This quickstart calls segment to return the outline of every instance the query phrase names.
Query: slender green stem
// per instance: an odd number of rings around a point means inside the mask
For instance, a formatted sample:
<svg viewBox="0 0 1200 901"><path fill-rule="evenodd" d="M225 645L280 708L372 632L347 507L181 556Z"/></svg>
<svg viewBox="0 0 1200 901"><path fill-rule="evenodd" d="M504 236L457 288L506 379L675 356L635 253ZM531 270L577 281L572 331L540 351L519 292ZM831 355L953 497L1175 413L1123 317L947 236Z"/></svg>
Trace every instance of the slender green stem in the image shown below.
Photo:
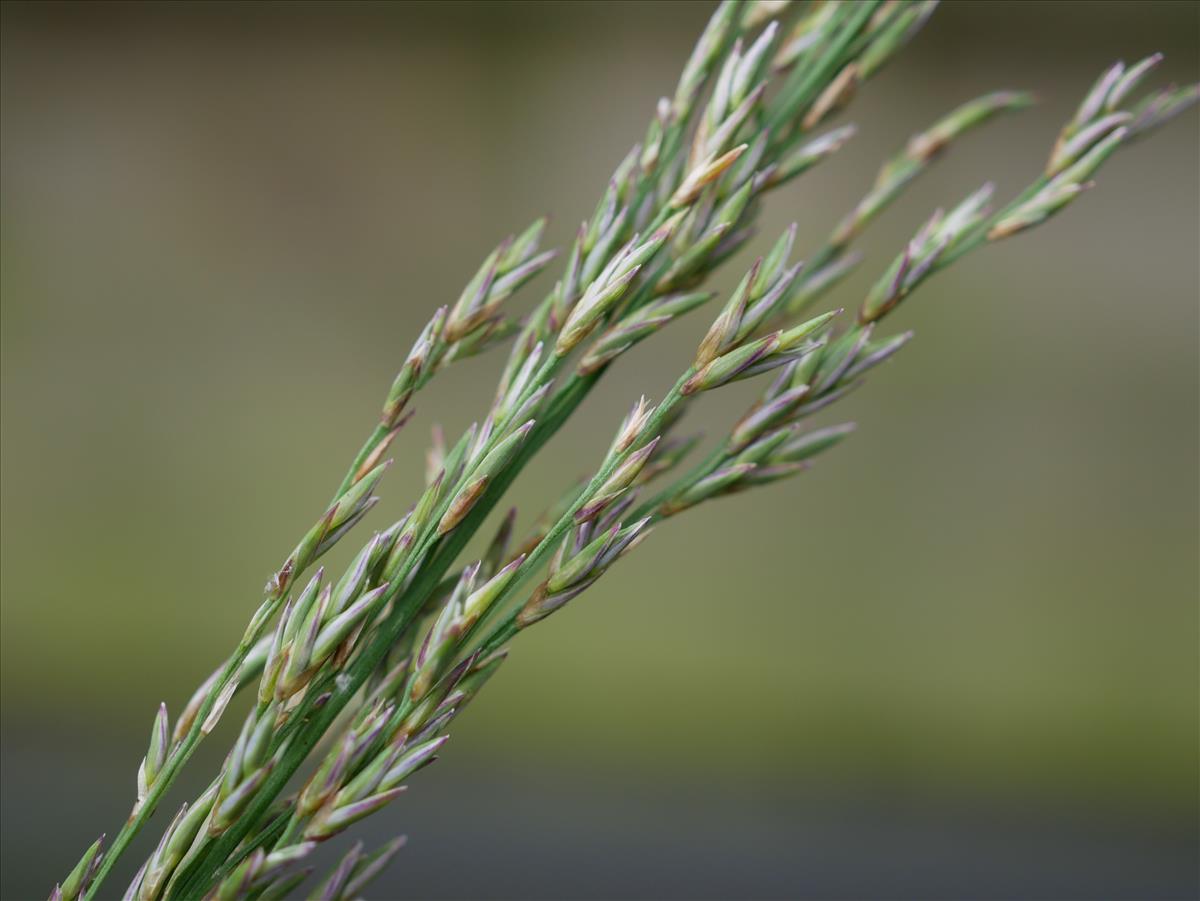
<svg viewBox="0 0 1200 901"><path fill-rule="evenodd" d="M326 710L340 711L397 639L412 622L453 561L442 556L446 547L437 548L437 558L429 567L422 565L437 543L453 548L455 557L523 466L573 412L603 370L588 376L573 375L556 395L514 459L487 488L466 519L445 538L438 537L432 527L441 516L431 518L431 526L411 549L404 569L394 580L398 590L412 573L414 567L420 566L416 579L379 629L376 639L337 681L314 721L307 721L313 698L325 692L315 689L308 692L300 710L293 714L294 730L301 732L291 742L284 759L264 784L256 798L255 808L260 799L272 800L279 790L276 784L294 772L319 737L315 724L331 722L325 715ZM548 383L564 360L552 355L542 366L532 384ZM663 225L674 210L664 204L646 230L651 232ZM356 459L356 466L370 453L375 436L371 436ZM259 815L252 806L242 821L252 826ZM206 860L220 853L223 836L211 847ZM389 594L379 601L380 610L393 595ZM443 505L449 504L455 492L448 492ZM368 668L361 663L366 657L374 661ZM344 678L347 673L355 673L351 681ZM430 573L434 574L432 585L428 584ZM239 825L236 830L244 834L246 830ZM354 685L347 694L346 685Z"/></svg>
<svg viewBox="0 0 1200 901"><path fill-rule="evenodd" d="M621 455L610 455L586 487L577 493L575 500L522 563L507 586L492 602L493 609L503 608L541 568L549 555L553 554L565 533L574 525L574 516L613 472L625 457ZM695 372L690 367L650 416L645 426L645 433L649 434L660 427L680 398L682 385ZM514 610L481 645L484 654L493 649L517 631L517 611ZM285 844L299 832L300 821L294 814L284 834L278 841ZM406 693L404 701L393 717L393 721L401 721L413 705ZM469 645L476 629L471 629L461 638L460 647L464 648ZM363 759L370 759L371 753L366 753Z"/></svg>
<svg viewBox="0 0 1200 901"><path fill-rule="evenodd" d="M280 592L278 597L269 598L256 614L250 626L205 697L186 736L172 748L161 770L157 775L145 798L119 831L105 855L82 901L93 901L98 895L99 889L130 843L152 816L162 798L169 790L206 734L203 727L214 706L236 676L247 656L282 604L287 592ZM375 429L352 462L334 496L335 503L352 482L363 462L388 433L388 429L380 423ZM292 574L291 583L295 583L303 573Z"/></svg>
<svg viewBox="0 0 1200 901"><path fill-rule="evenodd" d="M515 577L496 598L492 605L497 609L501 608L556 549L562 538L575 525L575 515L613 473L625 457L613 454L605 463L522 564ZM674 407L682 399L682 386L696 371L690 366L651 414L643 428L643 434L652 435L660 428ZM513 609L480 644L481 653L486 654L496 649L518 631L517 620L520 609Z"/></svg>
<svg viewBox="0 0 1200 901"><path fill-rule="evenodd" d="M224 880L227 875L260 847L267 846L273 846L284 843L287 837L285 834L292 822L292 816L286 812L279 815L273 820L252 840L244 843L222 866L214 876L213 884L217 885Z"/></svg>
<svg viewBox="0 0 1200 901"><path fill-rule="evenodd" d="M300 725L287 750L238 822L218 838L182 877L171 898L189 898L204 892L220 864L255 826L337 716L383 659L392 645L410 624L492 508L496 505L521 470L585 398L603 370L587 376L572 376L561 388L510 464L500 472L459 526L440 540L427 565L423 566L401 600L377 629L374 637L360 655L343 672L328 700Z"/></svg>
<svg viewBox="0 0 1200 901"><path fill-rule="evenodd" d="M236 675L242 663L259 638L250 629L244 636L197 712L193 723L184 738L172 748L162 769L157 775L146 796L115 837L84 897L84 901L89 901L97 897L100 887L132 840L153 814L159 802L169 789L205 735L204 724L221 694ZM257 618L259 622L267 623L282 600L276 599L267 616Z"/></svg>
<svg viewBox="0 0 1200 901"><path fill-rule="evenodd" d="M772 134L784 137L782 147L795 140L795 134L785 136L785 125L794 121L803 107L815 100L820 91L845 60L847 50L880 4L878 0L869 0L854 6L846 15L845 21L836 38L830 43L822 57L810 67L798 67L791 75L781 94L780 104L768 121L767 127Z"/></svg>
<svg viewBox="0 0 1200 901"><path fill-rule="evenodd" d="M660 517L660 509L663 505L682 491L713 472L726 457L725 446L721 445L710 452L703 460L682 476L641 504L631 516L636 519L646 516Z"/></svg>

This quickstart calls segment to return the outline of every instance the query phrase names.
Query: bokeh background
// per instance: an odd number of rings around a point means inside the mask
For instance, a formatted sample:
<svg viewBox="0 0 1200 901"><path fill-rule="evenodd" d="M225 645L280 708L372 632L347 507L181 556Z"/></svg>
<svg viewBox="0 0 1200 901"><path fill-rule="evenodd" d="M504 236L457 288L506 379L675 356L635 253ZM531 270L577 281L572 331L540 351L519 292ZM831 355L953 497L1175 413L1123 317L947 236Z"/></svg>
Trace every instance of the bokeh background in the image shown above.
<svg viewBox="0 0 1200 901"><path fill-rule="evenodd" d="M972 257L928 285L897 318L919 338L838 411L861 430L802 479L702 508L665 528L571 608L528 635L432 769L366 831L376 840L407 831L411 842L375 897L1194 897L1197 885L1198 124L1194 112L1110 162L1096 189L1047 227ZM708 3L2 5L2 554L3 898L41 898L97 833L124 820L155 704L178 706L237 638L266 577L313 518L371 423L393 371L431 309L452 299L496 240L549 210L553 243L566 241L674 78L710 9ZM862 131L839 156L773 199L757 250L795 218L802 248L814 248L905 137L956 104L993 87L1034 88L1042 104L973 134L941 161L862 241L872 263L829 301L850 306L927 213L992 178L1010 195L1038 172L1059 125L1110 60L1167 51L1159 81L1197 78L1200 7L1193 3L978 3L946 3L920 37L843 115ZM702 313L629 357L516 490L525 517L598 460L606 438L639 392L662 396L706 324ZM483 410L499 358L454 367L419 400L421 416L400 439L376 525L404 510L416 489L430 422L458 430ZM719 431L750 398L735 391L706 403L698 417ZM200 754L185 788L199 786L219 761L217 739ZM718 280L728 288L748 253Z"/></svg>

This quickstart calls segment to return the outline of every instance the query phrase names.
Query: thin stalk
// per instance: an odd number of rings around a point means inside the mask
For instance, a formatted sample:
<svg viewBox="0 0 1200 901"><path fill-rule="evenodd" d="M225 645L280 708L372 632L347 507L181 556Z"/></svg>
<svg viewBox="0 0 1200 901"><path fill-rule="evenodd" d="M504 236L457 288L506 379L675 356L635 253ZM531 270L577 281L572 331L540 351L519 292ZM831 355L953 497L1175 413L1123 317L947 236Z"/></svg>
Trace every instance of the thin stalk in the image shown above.
<svg viewBox="0 0 1200 901"><path fill-rule="evenodd" d="M785 88L779 106L767 123L767 130L776 136L782 134L785 125L795 120L804 105L814 100L835 70L841 66L847 51L862 28L869 20L880 4L878 0L868 0L859 4L849 13L836 39L830 44L822 58L810 67L795 69ZM794 135L784 139L783 147L795 139Z"/></svg>
<svg viewBox="0 0 1200 901"><path fill-rule="evenodd" d="M209 885L221 862L254 827L341 711L384 658L392 645L410 624L485 518L538 449L548 441L582 401L600 376L599 371L589 376L575 376L567 381L510 464L501 471L460 525L442 539L426 566L422 567L403 599L380 625L373 640L342 673L328 699L307 722L302 722L287 751L257 792L255 798L236 824L220 836L192 866L192 872L183 875L171 898L190 898Z"/></svg>
<svg viewBox="0 0 1200 901"><path fill-rule="evenodd" d="M266 600L253 619L234 652L229 658L198 709L192 725L183 739L172 747L163 766L145 797L115 836L83 898L87 901L95 900L101 886L130 843L152 816L162 798L169 790L207 733L204 728L206 720L239 671L246 658L282 605L287 593L284 589ZM350 465L334 497L334 503L353 484L363 462L391 431L380 423ZM296 584L303 572L292 573L290 584Z"/></svg>
<svg viewBox="0 0 1200 901"><path fill-rule="evenodd" d="M612 474L624 458L614 454L602 467L522 564L516 576L497 597L492 606L498 610L515 594L548 556L555 551L561 539L574 524L575 515ZM681 388L696 371L694 367L689 367L651 414L642 428L642 435L653 435L664 423L676 404L684 397ZM484 655L496 649L517 631L517 617L520 610L512 610L479 645Z"/></svg>
<svg viewBox="0 0 1200 901"><path fill-rule="evenodd" d="M619 454L609 456L587 486L577 493L576 498L521 564L512 580L492 602L492 609L502 609L543 566L549 556L555 552L562 538L574 526L574 516L613 473L625 458ZM695 370L689 367L647 420L642 434L653 434L666 420L676 403L683 397L681 390L685 382L693 375ZM517 611L514 610L481 645L489 649L498 646L495 635L509 636L516 633ZM283 845L298 836L302 822L294 814L284 833L277 841ZM395 722L403 720L414 704L412 698L406 694L403 702L391 719ZM460 642L460 649L468 648L475 630L465 633ZM213 879L218 879L230 868L227 864ZM369 759L372 754L366 753L363 759ZM269 840L264 833L261 840Z"/></svg>
<svg viewBox="0 0 1200 901"><path fill-rule="evenodd" d="M679 492L715 471L727 455L724 444L712 450L704 459L685 474L679 477L668 486L641 504L630 516L635 520L647 516L653 516L656 520L661 519L660 508Z"/></svg>
<svg viewBox="0 0 1200 901"><path fill-rule="evenodd" d="M203 727L218 698L235 676L241 665L259 637L248 630L198 710L193 724L184 739L173 748L146 796L115 837L84 897L85 901L96 898L101 885L129 844L153 814L159 802L169 789L206 734ZM265 625L283 603L280 597L274 601L267 616L261 619Z"/></svg>

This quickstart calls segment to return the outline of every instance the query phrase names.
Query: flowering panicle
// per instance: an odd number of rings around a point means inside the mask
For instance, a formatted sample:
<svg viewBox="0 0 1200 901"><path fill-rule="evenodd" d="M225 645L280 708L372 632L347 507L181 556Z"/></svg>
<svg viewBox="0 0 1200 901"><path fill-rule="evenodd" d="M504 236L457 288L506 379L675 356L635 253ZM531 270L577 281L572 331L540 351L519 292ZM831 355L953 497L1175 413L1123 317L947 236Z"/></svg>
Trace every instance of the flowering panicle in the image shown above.
<svg viewBox="0 0 1200 901"><path fill-rule="evenodd" d="M566 247L551 290L524 316L509 310L511 297L557 258L541 248L545 218L504 240L489 253L455 301L435 311L401 363L375 425L327 505L271 578L235 651L201 684L171 727L165 704L157 710L138 777L135 810L105 853L97 840L50 897L95 900L108 874L239 691L251 696L241 728L213 781L172 818L126 893L129 899L282 898L305 881L313 850L399 797L409 777L434 761L449 739L448 728L505 661L509 641L583 593L663 521L703 502L791 477L850 434L854 425L812 426L810 417L845 398L912 339L912 332L882 335L883 321L934 274L987 243L1025 231L1073 202L1112 153L1164 123L1197 99L1196 86L1165 89L1131 100L1160 57L1114 66L1101 76L1059 136L1039 177L1013 200L995 207L990 184L928 218L868 290L854 318L803 312L852 273L862 258L851 244L953 142L998 114L1028 105L1025 93L998 91L963 104L908 141L818 250L794 261L797 230L789 227L749 268L718 310L675 383L656 404L642 396L625 416L591 476L569 488L519 540L515 509L505 515L482 554L465 558L471 541L522 470L578 409L598 381L629 350L716 297L703 286L715 270L750 241L770 192L829 159L855 132L851 124L814 132L845 108L925 22L936 4L915 0L812 3L777 25L786 3L719 3L671 94L658 99L643 138L616 165L595 208ZM328 552L375 507L389 447L413 411L413 397L450 363L482 352L511 339L495 392L480 417L453 442L436 430L421 491L404 517L369 538L337 579L321 565ZM684 413L703 405L709 391L770 372L756 400L690 469L685 466L703 439L673 434ZM368 855L357 844L319 884L313 898L355 899L404 843L399 839Z"/></svg>

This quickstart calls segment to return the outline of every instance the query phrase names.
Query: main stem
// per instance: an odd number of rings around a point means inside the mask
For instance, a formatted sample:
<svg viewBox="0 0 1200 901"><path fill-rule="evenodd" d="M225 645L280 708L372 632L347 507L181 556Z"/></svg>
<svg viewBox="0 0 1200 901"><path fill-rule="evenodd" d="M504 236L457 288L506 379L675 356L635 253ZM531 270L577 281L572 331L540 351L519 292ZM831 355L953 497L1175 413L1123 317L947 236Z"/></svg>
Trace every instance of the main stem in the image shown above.
<svg viewBox="0 0 1200 901"><path fill-rule="evenodd" d="M171 897L187 898L202 892L221 863L257 823L337 716L383 659L393 644L410 624L468 542L526 464L555 433L585 398L601 374L601 370L588 376L573 375L557 393L546 414L533 429L513 460L492 482L464 520L436 545L427 565L423 566L401 601L381 624L373 640L343 674L330 697L297 732L285 753L238 822L219 837L180 882Z"/></svg>
<svg viewBox="0 0 1200 901"><path fill-rule="evenodd" d="M525 560L516 576L493 602L493 609L501 608L538 569L547 556L555 551L561 539L574 524L574 516L591 498L597 489L607 480L626 457L622 455L613 455L597 473ZM683 395L681 390L684 384L696 371L690 366L651 414L643 427L643 434L651 435L658 430ZM516 623L520 608L511 611L480 644L480 654L485 655L497 649L520 630Z"/></svg>
<svg viewBox="0 0 1200 901"><path fill-rule="evenodd" d="M205 735L203 726L217 701L236 675L260 636L258 632L271 620L280 607L285 593L281 593L279 597L269 598L256 614L244 636L204 699L187 734L172 750L145 797L114 838L85 894L82 901L94 901L102 885L130 843L152 816L162 798L169 790ZM380 423L355 457L334 496L335 502L352 483L362 463L390 431ZM294 583L302 573L295 573L290 581Z"/></svg>
<svg viewBox="0 0 1200 901"><path fill-rule="evenodd" d="M153 814L161 798L166 794L204 736L203 727L217 700L237 673L257 639L251 627L246 633L197 712L193 724L182 741L174 747L145 797L115 837L85 895L83 901L91 901L97 896L100 887L132 840ZM268 616L255 619L265 623L278 607L281 599L276 599Z"/></svg>

